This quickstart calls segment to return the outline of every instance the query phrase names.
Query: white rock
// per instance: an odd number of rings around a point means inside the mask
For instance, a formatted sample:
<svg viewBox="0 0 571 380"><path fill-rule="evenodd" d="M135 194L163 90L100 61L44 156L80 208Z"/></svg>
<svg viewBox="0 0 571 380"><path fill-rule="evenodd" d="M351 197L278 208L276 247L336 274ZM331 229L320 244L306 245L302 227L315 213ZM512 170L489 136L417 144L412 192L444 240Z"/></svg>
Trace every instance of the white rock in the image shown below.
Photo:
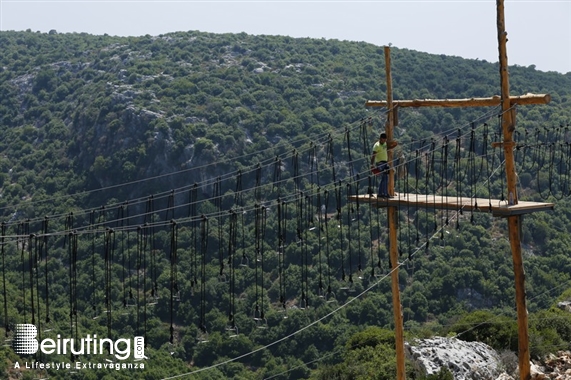
<svg viewBox="0 0 571 380"><path fill-rule="evenodd" d="M406 344L407 354L415 364L418 370L426 375L430 375L439 372L441 367L447 367L453 374L455 380L496 380L501 373L501 360L499 356L491 347L479 342L467 342L454 338L435 337L429 339L417 340L410 344Z"/></svg>

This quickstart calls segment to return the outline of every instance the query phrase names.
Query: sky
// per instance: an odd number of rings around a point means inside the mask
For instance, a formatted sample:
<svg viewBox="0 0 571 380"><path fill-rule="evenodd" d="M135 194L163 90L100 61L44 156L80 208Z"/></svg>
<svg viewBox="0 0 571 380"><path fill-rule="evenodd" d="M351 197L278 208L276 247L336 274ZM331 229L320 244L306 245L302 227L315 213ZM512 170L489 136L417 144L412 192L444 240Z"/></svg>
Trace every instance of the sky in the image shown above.
<svg viewBox="0 0 571 380"><path fill-rule="evenodd" d="M0 0L0 31L23 31L28 29L46 33L53 29L60 33L81 32L97 35L137 36L148 35L154 36L179 31L198 31L216 33L241 33L363 41L380 46L389 45L399 48L493 62L498 61L496 0L346 0L342 1L328 0L71 0ZM509 65L535 66L537 70L564 73L571 72L571 0L505 0L505 28L508 34L507 53Z"/></svg>

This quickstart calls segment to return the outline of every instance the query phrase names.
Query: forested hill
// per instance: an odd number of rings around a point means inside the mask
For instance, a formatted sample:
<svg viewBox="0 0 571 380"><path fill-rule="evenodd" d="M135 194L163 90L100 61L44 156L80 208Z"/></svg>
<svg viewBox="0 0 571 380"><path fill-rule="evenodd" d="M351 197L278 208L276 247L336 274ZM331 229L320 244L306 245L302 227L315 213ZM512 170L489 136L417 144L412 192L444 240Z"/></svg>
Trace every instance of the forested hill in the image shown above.
<svg viewBox="0 0 571 380"><path fill-rule="evenodd" d="M0 60L2 143L2 174L5 181L10 170L15 188L3 197L4 205L15 205L41 188L50 196L90 190L186 169L200 162L221 161L263 150L283 138L294 140L301 135L316 135L346 126L374 113L363 106L366 99L385 99L384 59L381 47L363 43L238 34L176 33L166 35L124 38L81 34L43 34L28 32L2 32ZM498 64L392 48L394 99L486 97L499 94ZM544 107L519 107L518 128L565 124L569 119L571 76L536 71L533 67L511 67L511 94L550 93L552 103ZM401 126L412 138L426 135L423 131L434 131L474 120L483 110L434 110L401 113ZM114 189L123 198L128 198L131 187ZM104 204L106 197L94 200Z"/></svg>
<svg viewBox="0 0 571 380"><path fill-rule="evenodd" d="M150 359L146 368L148 378L159 378L207 367L269 345L268 349L199 374L205 378L261 378L280 374L281 378L326 378L334 372L356 377L354 362L372 366L381 378L395 378L390 333L364 329L373 326L392 329L390 282L380 280L388 272L385 213L346 203L345 191L365 193L377 185L367 169L371 146L384 126L386 109L366 109L365 100L385 100L386 84L383 47L361 42L302 38L185 32L157 36L125 37L0 31L0 213L6 245L4 323L22 323L35 313L45 321L48 307L34 308L30 297L37 297L37 305L51 304L51 321L69 327L71 309L78 309L80 327L116 335L145 335ZM504 219L485 214L406 209L400 216L403 265L400 274L406 328L411 337L467 331L466 339L481 340L500 350L516 351L513 272ZM554 211L526 215L522 229L529 300L532 352L536 356L569 347L568 315L550 308L571 288L571 230L570 173L571 73L540 72L531 67L510 66L510 95L551 94L550 104L516 107L520 199L557 202ZM502 157L485 154L500 131L499 109L399 109L398 155L403 162L398 190L474 195L480 185L488 198L504 197ZM500 94L499 64L392 48L391 53L395 100L488 97ZM37 262L24 263L24 252L41 252ZM96 320L91 313L111 309L118 311ZM45 290L32 292L34 282L46 284ZM72 239L78 239L75 256L69 252ZM490 176L469 177L477 169ZM273 343L295 331L295 338ZM446 167L445 153L456 159ZM23 269L35 274L22 280ZM370 286L371 290L341 307ZM147 308L147 297L159 300Z"/></svg>

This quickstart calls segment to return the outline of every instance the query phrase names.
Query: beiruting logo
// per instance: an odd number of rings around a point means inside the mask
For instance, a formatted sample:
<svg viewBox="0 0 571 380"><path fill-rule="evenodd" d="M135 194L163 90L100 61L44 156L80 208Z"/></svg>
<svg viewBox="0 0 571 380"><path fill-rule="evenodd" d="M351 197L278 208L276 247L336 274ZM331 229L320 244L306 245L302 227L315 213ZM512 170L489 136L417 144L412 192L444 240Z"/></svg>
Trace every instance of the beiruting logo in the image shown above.
<svg viewBox="0 0 571 380"><path fill-rule="evenodd" d="M114 341L107 338L98 338L96 334L87 336L80 339L63 338L58 334L56 339L45 338L40 343L37 339L37 329L35 325L31 324L15 324L15 334L12 345L15 352L21 355L31 355L35 354L39 351L46 355L54 354L63 355L70 354L78 356L81 355L105 355L108 349L109 355L113 355L119 360L125 360L130 358L132 352L133 359L138 360L145 358L144 351L144 337L138 336L134 337L131 343L130 339L121 338ZM87 368L87 363L76 362L74 367L78 368L82 367ZM89 364L89 368L97 368L102 365L98 364L96 365ZM62 368L71 368L70 362ZM48 364L45 368L57 368ZM136 367L141 369L145 367L141 365ZM112 366L106 363L105 368ZM117 370L120 364L116 364Z"/></svg>

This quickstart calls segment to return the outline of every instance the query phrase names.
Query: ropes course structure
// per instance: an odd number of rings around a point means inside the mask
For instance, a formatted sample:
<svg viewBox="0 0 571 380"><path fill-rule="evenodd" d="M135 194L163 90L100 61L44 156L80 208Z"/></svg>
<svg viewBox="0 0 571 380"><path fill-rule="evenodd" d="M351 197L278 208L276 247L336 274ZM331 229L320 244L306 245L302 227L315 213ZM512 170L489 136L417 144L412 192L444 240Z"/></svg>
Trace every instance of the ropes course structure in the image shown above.
<svg viewBox="0 0 571 380"><path fill-rule="evenodd" d="M554 204L550 202L520 201L516 204L506 195L503 187L499 188L499 197L494 195L493 184L495 180L503 181L504 160L500 152L492 152L493 142L501 140L501 130L491 131L487 122L478 127L473 123L463 131L460 127L455 133L418 141L410 144L413 153L409 153L410 158L399 156L395 161L394 170L396 174L394 198L377 198L372 189L369 195L353 196L349 200L373 204L378 207L397 206L401 208L413 206L437 210L456 210L469 211L472 216L474 212L488 212L495 216L506 216L553 209ZM567 154L570 148L571 135L568 125L539 129L534 133L535 138L532 144L527 138L530 132L525 130L526 138L515 146L516 160L527 186L536 187L536 198L547 200L559 200L570 195L571 180L568 173L571 168L571 161ZM493 117L487 121L493 123ZM502 118L500 113L496 118Z"/></svg>
<svg viewBox="0 0 571 380"><path fill-rule="evenodd" d="M311 142L298 145L292 151L214 179L146 197L58 215L2 223L1 233L4 327L8 337L14 323L38 323L40 335L57 334L50 311L54 278L67 269L69 309L68 330L72 338L80 335L81 318L98 319L103 313L108 334L121 323L131 323L137 335L147 336L149 316L159 313L168 321L169 343L177 345L177 325L190 322L197 326L197 343L207 342L209 333L208 306L223 305L228 317L226 329L230 337L252 328L269 328L268 316L269 308L286 316L294 310L300 312L328 303L342 304L350 299L356 283L387 275L390 263L384 239L385 206L394 204L406 211L401 220L414 221L417 236L401 233L398 240L401 253L427 249L434 232L453 226L449 211L457 214L455 229L465 213L482 212L503 215L510 202L504 198L492 199L491 186L501 178L503 161L499 151L490 149L490 141L497 141L500 131L489 128L502 115L496 108L468 124L447 130L430 138L401 143L395 164L397 197L364 212L363 204L380 202L373 193L377 179L368 169L368 148L375 135L373 125L383 125L386 113L364 119L341 131L311 138ZM549 168L545 178L560 178L563 182L550 181L546 188L538 177L538 195L554 197L569 196L569 127L540 130L531 143L525 139L515 147L522 167L532 170L538 165ZM20 268L21 280L17 286L21 296L17 304L7 296L9 283L18 284L5 273ZM189 318L178 314L180 299L191 297L196 310ZM254 297L247 293L252 284L236 283L236 271L243 271L253 284ZM245 325L238 312L250 309L252 322ZM291 264L301 265L301 270L295 278L289 270ZM215 300L207 288L213 284L221 292ZM211 196L200 199L198 189L212 189ZM17 320L10 318L9 309L16 309L21 317ZM270 278L277 284L278 292L271 289ZM252 232L244 228L254 225Z"/></svg>

